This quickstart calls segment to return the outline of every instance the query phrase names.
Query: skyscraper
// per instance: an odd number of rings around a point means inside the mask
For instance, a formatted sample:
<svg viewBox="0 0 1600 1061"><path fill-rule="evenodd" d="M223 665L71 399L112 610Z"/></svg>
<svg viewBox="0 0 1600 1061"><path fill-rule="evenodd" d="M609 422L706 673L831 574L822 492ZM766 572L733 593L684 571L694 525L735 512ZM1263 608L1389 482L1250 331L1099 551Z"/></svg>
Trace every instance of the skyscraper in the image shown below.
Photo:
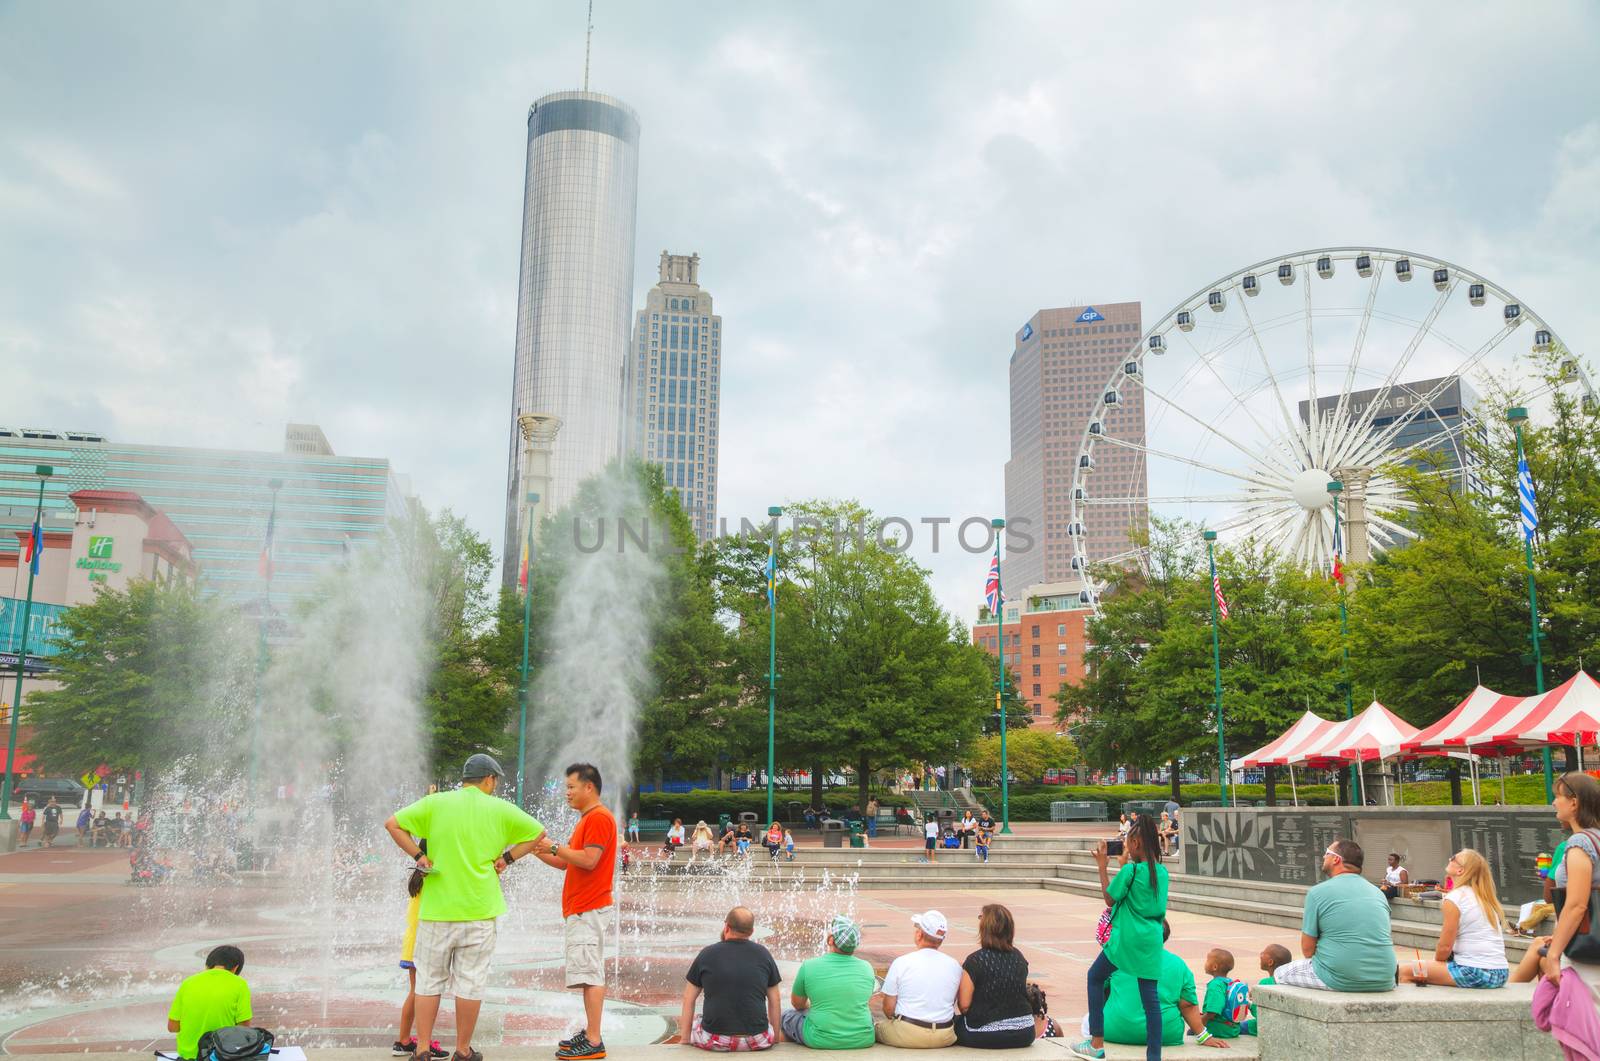
<svg viewBox="0 0 1600 1061"><path fill-rule="evenodd" d="M1389 452L1419 451L1407 463L1416 469L1449 474L1459 490L1480 493L1485 491L1472 442L1486 439L1486 428L1478 412L1481 399L1468 382L1457 375L1392 385L1387 391L1377 388L1351 392L1345 400L1345 419L1353 426L1370 413L1368 435L1386 434L1398 418L1410 417L1385 447ZM1318 397L1318 414L1326 421L1338 412L1338 395ZM1296 404L1301 423L1308 423L1309 402L1302 399ZM1437 388L1438 394L1427 400Z"/></svg>
<svg viewBox="0 0 1600 1061"><path fill-rule="evenodd" d="M1020 587L1076 580L1081 574L1072 567L1075 550L1069 527L1076 519L1072 495L1074 472L1085 427L1091 419L1104 419L1109 437L1141 446L1145 443L1143 392L1137 387L1123 387L1114 412L1106 412L1104 387L1142 335L1140 302L1038 310L1016 334L1010 362L1010 411L1011 455L1005 470L1005 496L1008 525L1005 584ZM1147 471L1142 452L1114 445L1099 445L1094 454L1095 467L1086 479L1089 498L1116 503L1080 505L1088 558L1095 564L1127 554L1132 549L1131 530L1144 527L1148 519ZM1024 538L1032 538L1031 547L1022 548Z"/></svg>
<svg viewBox="0 0 1600 1061"><path fill-rule="evenodd" d="M646 306L637 313L629 366L624 428L626 449L662 467L669 487L675 489L700 541L714 537L716 525L721 318L713 313L712 298L698 284L699 255L674 255L662 251L658 283L647 293Z"/></svg>
<svg viewBox="0 0 1600 1061"><path fill-rule="evenodd" d="M525 192L513 390L508 429L508 462L503 583L514 586L522 534L521 467L523 448L516 417L524 413L555 414L563 424L552 454L550 490L539 506L547 514L570 502L578 485L620 453L623 379L629 344L636 216L639 121L634 111L616 98L589 92L559 92L535 101L528 114Z"/></svg>

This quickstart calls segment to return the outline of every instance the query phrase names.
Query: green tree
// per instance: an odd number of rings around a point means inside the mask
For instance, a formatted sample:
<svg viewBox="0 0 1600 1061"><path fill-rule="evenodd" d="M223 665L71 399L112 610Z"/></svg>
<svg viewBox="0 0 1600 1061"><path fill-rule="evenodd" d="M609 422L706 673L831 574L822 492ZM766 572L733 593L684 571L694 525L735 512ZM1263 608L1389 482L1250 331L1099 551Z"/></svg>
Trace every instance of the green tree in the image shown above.
<svg viewBox="0 0 1600 1061"><path fill-rule="evenodd" d="M1008 726L1006 753L1007 770L1022 782L1031 783L1039 781L1047 769L1070 767L1079 761L1078 750L1071 740L1063 734L1027 729L1012 731ZM999 735L982 737L963 748L962 765L975 780L985 783L999 784L1001 752Z"/></svg>
<svg viewBox="0 0 1600 1061"><path fill-rule="evenodd" d="M937 604L924 569L880 539L880 523L859 504L812 501L788 506L785 514L798 525L783 534L779 545L777 758L781 767L809 767L813 774L813 801L819 801L823 771L839 764L855 769L863 806L872 771L950 756L958 743L973 739L992 702L992 661ZM717 552L720 599L739 629L737 660L750 698L765 700L769 625L765 585L766 541L756 537L724 539Z"/></svg>
<svg viewBox="0 0 1600 1061"><path fill-rule="evenodd" d="M34 728L28 747L45 771L74 774L100 764L154 773L179 758L207 748L237 758L238 749L217 748L217 735L236 732L245 722L236 700L226 690L247 679L253 663L253 640L229 607L202 595L192 583L140 581L118 591L101 589L93 600L63 613L59 653L54 660L59 688L31 693L23 707L23 720Z"/></svg>

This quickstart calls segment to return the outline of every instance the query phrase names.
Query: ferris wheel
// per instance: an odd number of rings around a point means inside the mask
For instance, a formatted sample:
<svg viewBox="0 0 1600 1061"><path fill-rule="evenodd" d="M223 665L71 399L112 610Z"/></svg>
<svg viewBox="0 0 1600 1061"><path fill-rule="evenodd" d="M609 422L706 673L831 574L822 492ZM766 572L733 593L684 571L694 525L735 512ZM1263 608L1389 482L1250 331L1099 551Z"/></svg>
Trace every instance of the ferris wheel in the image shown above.
<svg viewBox="0 0 1600 1061"><path fill-rule="evenodd" d="M1217 279L1181 302L1142 335L1094 398L1071 472L1071 567L1084 583L1083 602L1097 603L1100 569L1142 561L1138 548L1105 548L1106 530L1137 527L1151 511L1182 517L1216 530L1224 541L1250 540L1308 570L1328 570L1335 552L1334 481L1341 486L1345 516L1361 512L1344 554L1358 558L1392 548L1408 538L1402 515L1410 506L1395 471L1403 465L1457 480L1461 489L1477 488L1469 436L1504 411L1475 408L1474 376L1485 368L1505 368L1519 349L1510 336L1526 335L1534 351L1548 351L1559 338L1527 304L1488 279L1443 259L1392 249L1344 247L1310 250L1269 259Z"/></svg>

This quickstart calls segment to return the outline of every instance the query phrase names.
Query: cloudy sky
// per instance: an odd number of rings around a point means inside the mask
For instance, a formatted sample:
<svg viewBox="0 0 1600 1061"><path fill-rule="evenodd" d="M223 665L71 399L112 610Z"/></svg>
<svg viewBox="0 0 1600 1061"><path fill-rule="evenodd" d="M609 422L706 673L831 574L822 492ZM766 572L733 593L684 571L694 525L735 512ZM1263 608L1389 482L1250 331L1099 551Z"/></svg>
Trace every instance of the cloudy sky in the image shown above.
<svg viewBox="0 0 1600 1061"><path fill-rule="evenodd" d="M597 0L591 86L630 101L642 116L637 292L651 284L659 251L696 252L725 322L722 511L735 517L803 496L856 497L883 514L968 516L998 513L1007 448L1007 363L1015 330L1038 307L1140 299L1147 324L1209 280L1276 254L1328 244L1410 248L1470 265L1534 305L1577 350L1589 350L1600 322L1600 88L1600 7L1586 2L1405 4L638 3ZM390 457L430 506L455 508L499 546L528 103L582 79L585 6L568 1L488 5L0 3L0 422L91 429L132 442L278 449L286 420L318 422L340 453ZM945 606L969 617L980 597L985 560L949 551L929 557Z"/></svg>

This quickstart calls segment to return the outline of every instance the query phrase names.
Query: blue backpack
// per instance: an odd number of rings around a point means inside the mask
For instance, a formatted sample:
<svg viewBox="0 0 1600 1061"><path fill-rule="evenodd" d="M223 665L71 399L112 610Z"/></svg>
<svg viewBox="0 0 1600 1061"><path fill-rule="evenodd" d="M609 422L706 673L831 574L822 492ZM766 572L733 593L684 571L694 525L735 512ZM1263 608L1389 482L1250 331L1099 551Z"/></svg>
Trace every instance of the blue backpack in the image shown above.
<svg viewBox="0 0 1600 1061"><path fill-rule="evenodd" d="M1230 978L1227 988L1222 1017L1235 1024L1242 1025L1251 1018L1251 996L1248 983Z"/></svg>

